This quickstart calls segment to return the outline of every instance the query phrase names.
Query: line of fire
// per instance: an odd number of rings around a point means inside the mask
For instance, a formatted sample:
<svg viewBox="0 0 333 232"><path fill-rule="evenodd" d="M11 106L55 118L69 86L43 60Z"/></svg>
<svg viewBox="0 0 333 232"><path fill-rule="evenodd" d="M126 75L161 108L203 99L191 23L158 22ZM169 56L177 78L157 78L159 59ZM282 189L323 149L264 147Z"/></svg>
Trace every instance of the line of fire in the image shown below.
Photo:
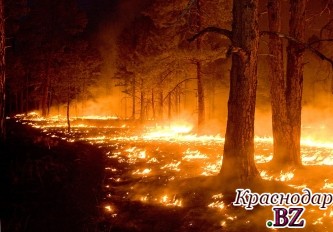
<svg viewBox="0 0 333 232"><path fill-rule="evenodd" d="M0 231L158 231L265 231L297 228L306 231L333 231L333 54L333 0L327 0L95 0L0 0L0 184Z"/></svg>

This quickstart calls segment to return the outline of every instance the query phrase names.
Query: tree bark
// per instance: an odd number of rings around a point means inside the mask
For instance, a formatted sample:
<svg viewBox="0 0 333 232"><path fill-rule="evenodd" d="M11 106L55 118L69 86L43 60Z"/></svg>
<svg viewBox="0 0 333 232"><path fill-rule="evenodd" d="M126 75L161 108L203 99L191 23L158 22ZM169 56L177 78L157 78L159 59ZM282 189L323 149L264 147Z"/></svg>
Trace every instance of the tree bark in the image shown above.
<svg viewBox="0 0 333 232"><path fill-rule="evenodd" d="M152 89L151 95L152 93L151 97L152 109L152 117L155 122L156 117L155 110L155 98L154 89Z"/></svg>
<svg viewBox="0 0 333 232"><path fill-rule="evenodd" d="M196 65L197 85L197 94L198 100L197 98L198 106L198 132L200 133L205 120L205 110L204 91L202 79L202 65L200 60L196 61ZM202 25L202 21L201 2L202 1L198 0L196 1L197 5L197 31L200 32ZM196 42L196 48L197 50L201 50L201 37L199 37Z"/></svg>
<svg viewBox="0 0 333 232"><path fill-rule="evenodd" d="M163 116L164 100L163 94L163 90L162 87L159 91L159 97L158 102L159 100L158 113L158 117L159 121L163 121Z"/></svg>
<svg viewBox="0 0 333 232"><path fill-rule="evenodd" d="M71 130L70 117L70 104L71 98L70 94L71 96L70 91L70 84L68 87L67 103L66 109L67 123L67 131L69 134Z"/></svg>
<svg viewBox="0 0 333 232"><path fill-rule="evenodd" d="M290 7L289 35L293 40L288 39L287 56L287 67L286 78L284 74L283 47L282 38L277 34L269 34L270 38L269 48L271 56L269 59L270 67L271 96L272 112L272 120L274 144L274 151L273 162L277 167L290 166L301 166L300 142L301 136L301 115L302 101L303 79L303 55L304 45L299 42L304 43L305 23L305 12L306 0L290 0ZM268 11L269 27L270 31L280 33L281 25L281 0L268 0Z"/></svg>
<svg viewBox="0 0 333 232"><path fill-rule="evenodd" d="M171 112L171 93L169 93L168 98L168 119L169 123L170 123L172 115Z"/></svg>
<svg viewBox="0 0 333 232"><path fill-rule="evenodd" d="M141 123L143 123L145 119L145 93L143 89L143 81L141 78L141 85L140 100L140 119Z"/></svg>
<svg viewBox="0 0 333 232"><path fill-rule="evenodd" d="M6 85L5 64L5 27L4 6L4 1L0 0L0 141L4 141L6 137L5 124L5 117L6 99L5 88L6 90Z"/></svg>
<svg viewBox="0 0 333 232"><path fill-rule="evenodd" d="M41 106L42 116L45 117L47 116L48 112L49 93L50 81L50 62L48 59L46 66L45 74L42 85L42 93Z"/></svg>
<svg viewBox="0 0 333 232"><path fill-rule="evenodd" d="M242 184L250 181L259 177L259 173L255 165L254 158L254 122L257 82L257 57L259 40L258 21L258 0L246 0L242 1L233 1L232 43L233 47L237 48L238 52L232 54L232 62L230 82L230 90L228 104L228 116L223 158L222 167L220 173L221 178L229 183Z"/></svg>
<svg viewBox="0 0 333 232"><path fill-rule="evenodd" d="M287 50L287 65L286 88L286 95L287 113L289 120L290 129L284 133L288 133L289 139L291 142L288 148L288 155L281 162L286 162L290 165L295 166L301 165L300 143L301 135L301 118L302 102L303 80L303 65L304 47L296 42L289 40ZM290 0L290 9L289 32L290 36L300 41L304 42L305 36L305 16L306 0ZM278 161L280 161L278 157Z"/></svg>
<svg viewBox="0 0 333 232"><path fill-rule="evenodd" d="M202 81L201 68L201 62L199 61L198 60L196 64L197 70L197 84L198 110L198 131L200 132L204 123L205 119L205 105L204 94L204 90Z"/></svg>
<svg viewBox="0 0 333 232"><path fill-rule="evenodd" d="M273 161L279 162L286 159L283 157L287 156L288 150L291 142L285 132L290 130L287 113L286 104L286 97L285 93L286 87L285 82L283 50L283 43L282 38L275 34L271 34L269 37L269 49L270 55L268 59L270 68L270 76L269 74L270 84L271 103L272 111L272 124L273 138L274 142L273 144L274 156ZM275 32L280 32L281 28L281 0L268 0L268 14L269 30Z"/></svg>
<svg viewBox="0 0 333 232"><path fill-rule="evenodd" d="M132 85L132 114L131 119L134 120L135 120L136 102L136 94L135 96L136 88L136 84L135 77L133 74Z"/></svg>

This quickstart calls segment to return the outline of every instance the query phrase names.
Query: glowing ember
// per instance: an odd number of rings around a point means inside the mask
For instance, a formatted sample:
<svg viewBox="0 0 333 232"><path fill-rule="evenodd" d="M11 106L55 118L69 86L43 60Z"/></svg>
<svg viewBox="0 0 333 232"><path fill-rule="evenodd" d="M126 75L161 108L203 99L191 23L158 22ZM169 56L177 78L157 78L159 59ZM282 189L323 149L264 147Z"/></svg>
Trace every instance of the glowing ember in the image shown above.
<svg viewBox="0 0 333 232"><path fill-rule="evenodd" d="M223 202L221 201L216 201L211 203L207 206L211 208L216 208L221 210L225 208L225 206Z"/></svg>
<svg viewBox="0 0 333 232"><path fill-rule="evenodd" d="M193 151L189 149L188 149L184 152L184 156L181 158L184 160L191 161L189 160L198 159L207 159L208 157L207 155L203 154L199 151L197 150Z"/></svg>
<svg viewBox="0 0 333 232"><path fill-rule="evenodd" d="M281 181L283 182L292 180L294 176L294 173L292 171L288 172L283 172L282 170L278 176L274 175L269 175L267 171L263 170L260 173L260 175L263 179L268 180L273 180L273 179L277 181Z"/></svg>
<svg viewBox="0 0 333 232"><path fill-rule="evenodd" d="M160 203L166 206L171 206L182 207L182 201L175 196L174 197L170 199L168 195L165 195L161 197Z"/></svg>
<svg viewBox="0 0 333 232"><path fill-rule="evenodd" d="M179 166L181 163L179 160L178 162L174 162L169 164L167 164L161 167L161 169L167 169L179 172L180 171Z"/></svg>
<svg viewBox="0 0 333 232"><path fill-rule="evenodd" d="M105 205L104 208L106 212L110 213L114 212L114 209L110 206L112 205Z"/></svg>
<svg viewBox="0 0 333 232"><path fill-rule="evenodd" d="M214 163L208 164L208 165L204 167L204 172L201 173L201 175L205 176L209 176L216 175L220 171L222 164L222 159L220 159L216 162L218 163Z"/></svg>
<svg viewBox="0 0 333 232"><path fill-rule="evenodd" d="M278 178L276 178L276 180L285 181L290 181L292 178L293 180L294 174L293 172L282 172L281 170L280 175L280 177Z"/></svg>
<svg viewBox="0 0 333 232"><path fill-rule="evenodd" d="M320 189L324 190L322 189L328 189L333 190L333 183L329 183L327 178L326 180L325 178L324 182L324 186Z"/></svg>
<svg viewBox="0 0 333 232"><path fill-rule="evenodd" d="M220 194L213 195L212 198L215 201L211 203L207 206L210 208L216 208L220 210L224 209L225 207L225 205L222 200L223 196L224 195L220 193Z"/></svg>
<svg viewBox="0 0 333 232"><path fill-rule="evenodd" d="M149 172L150 174L152 170L147 168L143 170L137 170L133 172L133 175L141 175L145 176L149 174Z"/></svg>
<svg viewBox="0 0 333 232"><path fill-rule="evenodd" d="M113 203L120 199L124 200L139 201L145 204L152 204L167 207L183 207L183 201L176 195L171 194L177 186L177 181L186 178L217 175L221 170L224 138L219 135L196 135L192 130L192 126L185 123L176 123L169 126L145 127L140 133L122 123L108 122L115 121L112 117L89 117L72 118L73 123L71 133L66 132L66 121L59 115L46 119L34 112L26 116L18 114L17 119L23 119L25 124L39 129L46 137L56 140L63 140L71 142L81 141L93 144L100 148L107 158L105 162L105 181L103 191L105 191L105 199ZM258 165L261 177L266 180L273 180L285 182L290 187L301 190L306 187L312 188L317 191L322 190L333 191L333 184L330 173L315 183L308 182L294 170L286 172L274 173L264 164L271 161L273 149L272 144L274 140L270 137L255 137L255 161ZM301 151L303 164L311 166L322 165L333 165L333 143L327 139L303 137ZM209 212L220 213L216 210L224 210L221 226L229 226L230 221L234 221L238 217L228 215L229 210L223 202L223 194L215 194L207 204L207 208L214 209ZM317 226L324 225L333 218L333 209L331 208L324 212L307 210L314 215L309 223ZM109 204L101 207L109 216L116 215L114 206ZM105 125L101 126L86 125L86 120L102 120ZM83 121L74 123L78 119Z"/></svg>

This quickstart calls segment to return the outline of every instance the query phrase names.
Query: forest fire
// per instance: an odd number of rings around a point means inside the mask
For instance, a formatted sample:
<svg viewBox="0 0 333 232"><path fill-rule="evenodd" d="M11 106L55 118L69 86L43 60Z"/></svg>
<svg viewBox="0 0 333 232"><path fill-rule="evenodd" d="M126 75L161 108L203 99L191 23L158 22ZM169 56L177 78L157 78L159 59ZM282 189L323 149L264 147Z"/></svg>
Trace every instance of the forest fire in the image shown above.
<svg viewBox="0 0 333 232"><path fill-rule="evenodd" d="M44 0L0 0L0 116L0 145L5 145L0 157L1 175L5 180L4 200L0 206L4 230L48 231L47 224L56 231L177 231L260 231L283 228L305 228L309 231L331 231L333 227L333 160L332 119L333 67L332 50L333 22L332 17L333 1L253 0L233 1L215 0L145 1L73 0L60 1ZM305 219L295 220L285 216L294 210ZM277 204L273 202L274 197L283 197ZM50 207L54 202L62 204ZM274 219L265 217L272 214Z"/></svg>
<svg viewBox="0 0 333 232"><path fill-rule="evenodd" d="M99 126L90 126L84 119L77 126L73 126L72 133L66 133L66 126L63 122L52 119L42 119L35 114L33 119L26 119L17 117L17 119L39 129L49 137L55 139L62 139L72 142L79 141L89 143L100 148L107 158L105 169L108 178L105 182L105 202L104 212L114 218L122 214L120 208L115 213L115 205L125 201L136 202L146 205L155 205L170 208L174 207L179 208L188 207L188 197L177 187L177 183L188 178L207 177L217 175L220 171L222 163L222 154L224 138L219 135L198 135L193 133L191 125L171 124L167 126L149 127L142 128L141 134L137 132L135 127L125 126L126 122L117 123L115 126L112 120L99 119L105 122ZM272 159L272 137L255 137L256 152L255 160L263 180L283 182L297 191L312 185L300 177L296 170L283 171L275 173L266 168L266 164ZM302 154L303 164L310 167L314 165L324 165L328 166L333 164L333 143L323 140L313 140L306 138L302 143ZM219 215L222 211L227 213L229 206L225 203L223 194L218 193L211 196L207 203L206 207ZM316 210L312 212L315 218L311 224L320 226L326 219L333 216L332 210L319 215ZM326 180L313 184L318 190L333 191L333 179L327 177ZM232 221L238 216L227 216L221 223L225 226Z"/></svg>

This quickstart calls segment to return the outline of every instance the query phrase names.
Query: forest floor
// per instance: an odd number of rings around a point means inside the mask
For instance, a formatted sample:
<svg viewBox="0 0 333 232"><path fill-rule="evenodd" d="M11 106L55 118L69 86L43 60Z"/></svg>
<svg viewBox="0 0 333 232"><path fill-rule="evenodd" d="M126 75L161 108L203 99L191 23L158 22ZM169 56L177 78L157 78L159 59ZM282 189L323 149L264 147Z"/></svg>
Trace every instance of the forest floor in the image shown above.
<svg viewBox="0 0 333 232"><path fill-rule="evenodd" d="M1 231L171 231L270 231L265 222L274 218L271 206L265 207L257 206L251 211L231 205L235 198L235 192L228 192L228 183L221 183L215 175L202 176L197 173L206 158L194 147L190 150L174 144L159 143L150 151L146 146L152 147L151 143L130 142L124 143L111 142L104 146L83 141L67 142L56 137L47 137L42 131L8 119L7 124L8 135L7 142L1 146L0 165L1 190L0 207ZM270 181L264 180L248 186L254 192L301 192L302 187L308 187L314 192L333 192L333 167L328 165L312 165L283 174L265 163L259 163L258 169L267 176L273 177ZM306 210L302 217L307 221L304 231L333 231L333 207L319 211L317 206L306 206ZM204 146L206 153L216 153L216 149L209 150ZM280 181L275 181L277 176ZM183 155L177 158L177 154ZM293 175L288 177L288 173Z"/></svg>

